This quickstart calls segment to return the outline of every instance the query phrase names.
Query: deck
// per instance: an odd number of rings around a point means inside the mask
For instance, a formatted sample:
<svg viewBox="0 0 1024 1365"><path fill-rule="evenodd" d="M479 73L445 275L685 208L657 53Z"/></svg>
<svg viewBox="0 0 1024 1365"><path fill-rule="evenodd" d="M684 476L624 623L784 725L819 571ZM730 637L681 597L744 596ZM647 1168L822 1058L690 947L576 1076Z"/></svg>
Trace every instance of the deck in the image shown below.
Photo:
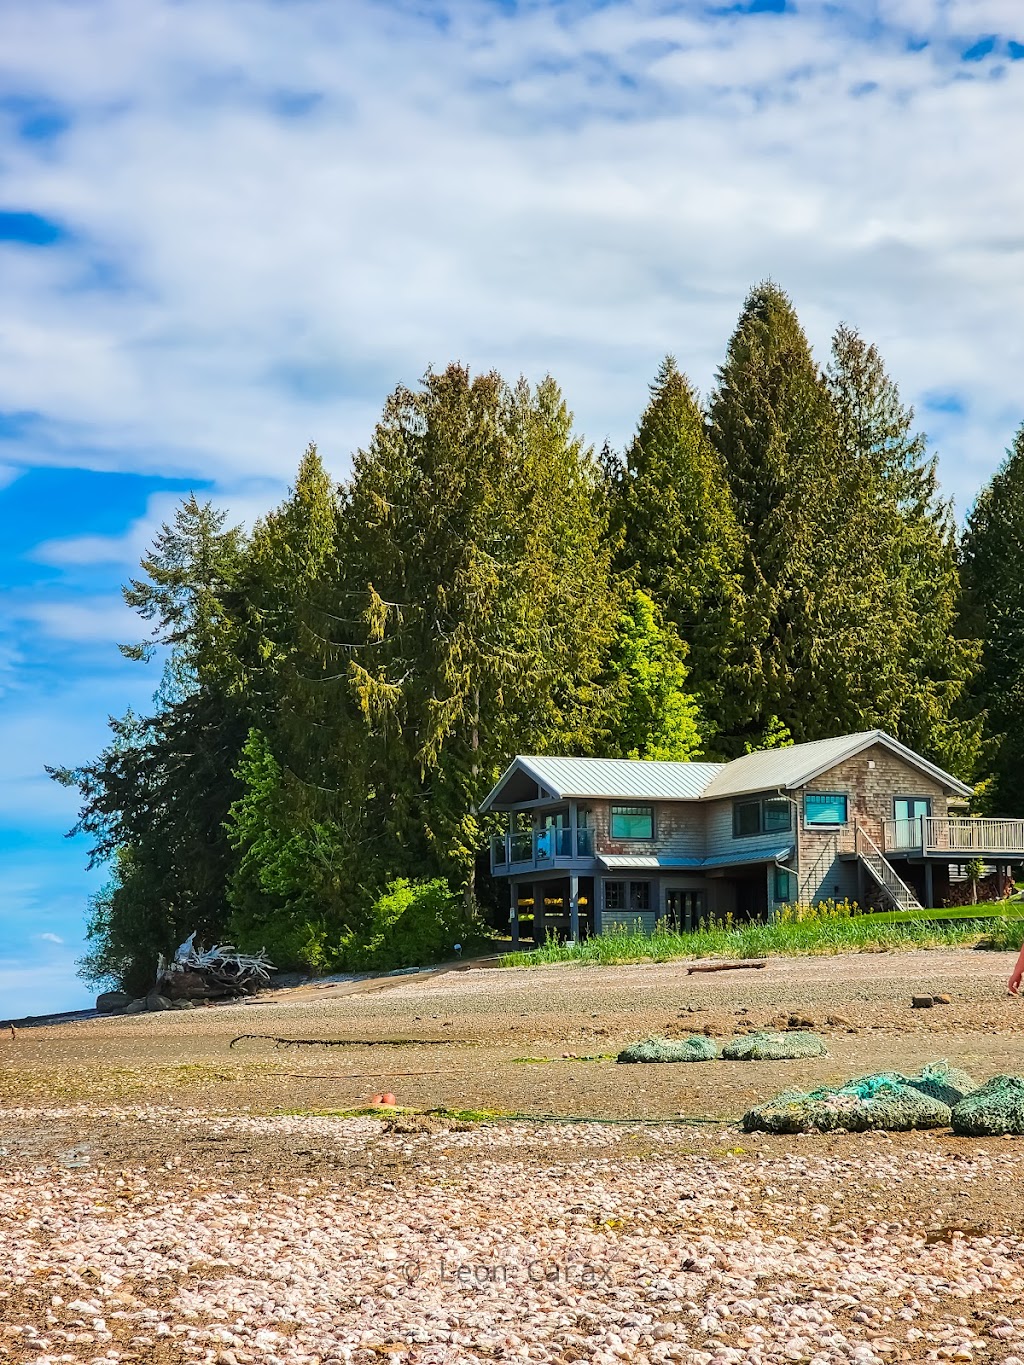
<svg viewBox="0 0 1024 1365"><path fill-rule="evenodd" d="M955 861L966 861L980 856L987 861L1024 860L1024 820L980 817L918 817L913 819L884 821L883 830L883 849L885 853Z"/></svg>

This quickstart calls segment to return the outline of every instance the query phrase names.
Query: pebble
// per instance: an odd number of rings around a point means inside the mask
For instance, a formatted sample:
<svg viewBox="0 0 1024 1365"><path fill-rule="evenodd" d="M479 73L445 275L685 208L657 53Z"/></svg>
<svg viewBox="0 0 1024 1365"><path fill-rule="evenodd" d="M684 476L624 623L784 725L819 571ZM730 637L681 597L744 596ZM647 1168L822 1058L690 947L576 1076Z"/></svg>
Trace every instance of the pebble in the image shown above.
<svg viewBox="0 0 1024 1365"><path fill-rule="evenodd" d="M202 1365L356 1365L383 1360L432 1365L508 1360L700 1365L880 1365L900 1357L969 1363L1024 1330L1024 1239L996 1234L929 1241L906 1221L857 1228L835 1209L834 1188L917 1177L950 1192L983 1174L1012 1177L1016 1156L976 1147L952 1164L941 1151L873 1148L862 1160L808 1148L747 1158L692 1156L687 1129L577 1124L478 1128L458 1133L388 1134L374 1118L216 1116L150 1107L107 1114L210 1136L300 1135L305 1142L331 1144L387 1167L388 1180L371 1185L363 1174L263 1180L256 1175L157 1169L11 1165L0 1173L0 1240L5 1254L0 1319L21 1360L36 1365L72 1358L113 1361L157 1351ZM21 1111L24 1123L41 1124L74 1110ZM642 1162L628 1155L639 1135L649 1149ZM529 1166L515 1163L520 1149L530 1152Z"/></svg>

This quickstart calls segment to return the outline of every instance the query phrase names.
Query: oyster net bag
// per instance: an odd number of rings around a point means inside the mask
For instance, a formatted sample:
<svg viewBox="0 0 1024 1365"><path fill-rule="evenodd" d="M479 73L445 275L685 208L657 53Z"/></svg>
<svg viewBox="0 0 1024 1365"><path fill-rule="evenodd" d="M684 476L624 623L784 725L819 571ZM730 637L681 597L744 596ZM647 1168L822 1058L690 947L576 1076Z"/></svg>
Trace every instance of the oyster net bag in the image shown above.
<svg viewBox="0 0 1024 1365"><path fill-rule="evenodd" d="M998 1136L1010 1134L1024 1134L1024 1077L1002 1074L993 1077L979 1088L956 1103L952 1112L952 1126L955 1134L971 1136Z"/></svg>
<svg viewBox="0 0 1024 1365"><path fill-rule="evenodd" d="M806 1032L771 1032L763 1031L734 1038L723 1047L721 1055L726 1060L758 1061L796 1059L826 1055L827 1050L823 1039L814 1033Z"/></svg>
<svg viewBox="0 0 1024 1365"><path fill-rule="evenodd" d="M717 1045L709 1038L703 1035L695 1035L683 1040L671 1039L655 1036L631 1045L622 1051L616 1059L621 1063L657 1063L700 1062L714 1060L718 1055Z"/></svg>
<svg viewBox="0 0 1024 1365"><path fill-rule="evenodd" d="M951 1104L974 1086L972 1078L960 1070L935 1062L910 1077L899 1073L882 1073L858 1078L841 1086L821 1087L808 1093L789 1089L764 1105L752 1108L743 1118L743 1130L782 1133L845 1131L904 1131L945 1127L951 1123ZM1022 1113L1024 1117L1024 1084L1022 1080Z"/></svg>

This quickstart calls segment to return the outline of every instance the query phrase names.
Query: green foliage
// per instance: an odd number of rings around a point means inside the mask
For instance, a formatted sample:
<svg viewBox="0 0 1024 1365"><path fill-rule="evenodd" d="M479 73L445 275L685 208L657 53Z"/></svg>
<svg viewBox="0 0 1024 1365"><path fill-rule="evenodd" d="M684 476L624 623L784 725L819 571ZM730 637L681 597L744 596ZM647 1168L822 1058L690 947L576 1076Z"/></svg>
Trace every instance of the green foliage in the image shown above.
<svg viewBox="0 0 1024 1365"><path fill-rule="evenodd" d="M717 708L722 684L722 654L732 640L739 588L737 573L741 538L722 462L708 439L705 418L695 388L670 356L665 358L651 387L649 401L622 468L612 482L611 529L618 569L631 583L655 600L688 648L693 686Z"/></svg>
<svg viewBox="0 0 1024 1365"><path fill-rule="evenodd" d="M164 678L150 717L131 713L110 721L112 740L96 760L78 769L47 769L60 784L77 788L83 801L72 833L90 836L90 865L112 864L112 882L91 905L89 924L91 947L82 967L87 979L110 978L129 986L152 980L158 952L168 953L193 929L210 941L221 934L226 919L225 892L232 856L222 825L238 789L232 771L247 730L246 700L233 689L226 649L244 542L237 529L225 529L225 515L189 497L169 525L163 525L143 563L147 577L130 582L124 597L152 627L146 643L123 650L128 657L144 661L158 652L164 661Z"/></svg>
<svg viewBox="0 0 1024 1365"><path fill-rule="evenodd" d="M988 808L1003 814L1024 816L1024 426L1020 427L1001 467L978 497L968 517L962 551L963 611L964 629L978 633L984 640L981 672L975 687L975 698L985 715L985 743L982 762Z"/></svg>
<svg viewBox="0 0 1024 1365"><path fill-rule="evenodd" d="M982 941L983 933L976 920L894 921L888 918L866 915L830 921L795 923L751 923L729 927L713 925L690 933L672 933L660 930L650 935L627 932L594 936L579 944L549 943L538 948L504 955L501 966L526 966L565 962L598 965L711 957L742 960L773 955L826 955L846 952L972 946Z"/></svg>
<svg viewBox="0 0 1024 1365"><path fill-rule="evenodd" d="M687 690L687 671L683 662L684 648L674 629L666 624L652 599L645 592L635 591L619 619L617 634L612 645L607 687L610 698L608 742L602 746L605 756L638 759L686 761L698 756L702 748L700 707L697 699Z"/></svg>
<svg viewBox="0 0 1024 1365"><path fill-rule="evenodd" d="M390 882L370 907L368 919L357 934L352 934L342 941L341 950L346 967L351 970L386 970L427 963L451 957L455 945L479 936L479 926L467 912L462 898L453 894L447 882L440 878L419 882L403 878Z"/></svg>
<svg viewBox="0 0 1024 1365"><path fill-rule="evenodd" d="M339 944L350 927L337 916L339 901L347 893L353 909L358 897L345 879L345 861L334 828L312 821L296 827L280 768L262 733L252 729L245 744L236 775L243 790L229 810L225 828L237 858L227 895L232 911L227 930L234 942L245 951L264 949L279 968L306 968L321 972L341 969L342 959ZM329 919L326 906L335 913Z"/></svg>

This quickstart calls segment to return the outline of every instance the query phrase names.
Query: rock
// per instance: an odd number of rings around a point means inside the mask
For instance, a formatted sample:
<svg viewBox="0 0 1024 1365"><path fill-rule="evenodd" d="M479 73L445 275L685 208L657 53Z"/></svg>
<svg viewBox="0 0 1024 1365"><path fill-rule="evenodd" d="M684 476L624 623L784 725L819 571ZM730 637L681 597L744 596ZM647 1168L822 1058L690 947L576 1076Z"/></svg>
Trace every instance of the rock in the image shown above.
<svg viewBox="0 0 1024 1365"><path fill-rule="evenodd" d="M912 1007L916 1009L931 1008L933 1004L933 997L929 995L914 995L911 1001Z"/></svg>
<svg viewBox="0 0 1024 1365"><path fill-rule="evenodd" d="M836 1014L830 1014L826 1016L826 1025L832 1027L848 1029L852 1027L850 1020L844 1016Z"/></svg>
<svg viewBox="0 0 1024 1365"><path fill-rule="evenodd" d="M132 1001L131 995L122 991L109 991L99 994L96 1000L96 1010L102 1014L110 1014L124 1011Z"/></svg>
<svg viewBox="0 0 1024 1365"><path fill-rule="evenodd" d="M792 1029L800 1030L807 1029L813 1029L817 1027L816 1021L812 1016L797 1014L789 1014L787 1022L787 1028Z"/></svg>
<svg viewBox="0 0 1024 1365"><path fill-rule="evenodd" d="M208 984L204 976L194 971L169 973L161 984L161 994L172 1001L181 999L204 998L208 995Z"/></svg>
<svg viewBox="0 0 1024 1365"><path fill-rule="evenodd" d="M146 1010L150 1012L159 1012L168 1010L172 1008L172 1002L162 995L155 992L150 992L145 999L144 1005Z"/></svg>
<svg viewBox="0 0 1024 1365"><path fill-rule="evenodd" d="M195 1002L189 999L180 999L173 1002L171 1007L176 1010L190 1010L196 1008Z"/></svg>
<svg viewBox="0 0 1024 1365"><path fill-rule="evenodd" d="M123 1012L126 1015L132 1015L144 1012L147 1008L147 1001L144 999L136 999L126 1006Z"/></svg>
<svg viewBox="0 0 1024 1365"><path fill-rule="evenodd" d="M937 994L932 997L934 1005L947 1005L952 1003L952 998L947 994Z"/></svg>

